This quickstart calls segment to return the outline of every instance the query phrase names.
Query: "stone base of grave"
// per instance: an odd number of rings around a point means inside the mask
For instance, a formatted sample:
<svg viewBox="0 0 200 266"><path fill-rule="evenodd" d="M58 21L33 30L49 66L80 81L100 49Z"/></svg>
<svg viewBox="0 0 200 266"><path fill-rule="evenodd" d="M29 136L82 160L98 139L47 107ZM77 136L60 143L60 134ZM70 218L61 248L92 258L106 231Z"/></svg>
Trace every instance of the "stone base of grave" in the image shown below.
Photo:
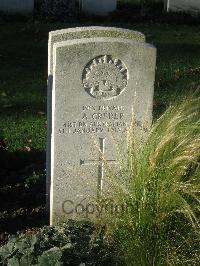
<svg viewBox="0 0 200 266"><path fill-rule="evenodd" d="M168 12L170 11L173 12L180 12L189 13L193 15L197 15L200 14L200 1L198 0L165 0L165 7Z"/></svg>
<svg viewBox="0 0 200 266"><path fill-rule="evenodd" d="M1 12L12 13L29 13L33 12L34 8L34 0L1 0L0 3L0 10Z"/></svg>
<svg viewBox="0 0 200 266"><path fill-rule="evenodd" d="M103 15L101 16L107 15L111 12L115 11L117 6L117 1L115 0L96 0L82 0L82 12L87 13L93 15Z"/></svg>

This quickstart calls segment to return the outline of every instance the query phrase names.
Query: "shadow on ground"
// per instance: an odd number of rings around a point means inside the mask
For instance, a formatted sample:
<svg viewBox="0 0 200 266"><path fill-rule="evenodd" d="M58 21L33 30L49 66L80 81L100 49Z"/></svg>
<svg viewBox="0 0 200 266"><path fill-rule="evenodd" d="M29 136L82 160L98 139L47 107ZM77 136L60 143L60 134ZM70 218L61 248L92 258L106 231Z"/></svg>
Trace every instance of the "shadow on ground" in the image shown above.
<svg viewBox="0 0 200 266"><path fill-rule="evenodd" d="M45 153L37 151L25 152L26 151L16 152L9 152L1 148L0 153L0 203L1 201L0 210L0 242L3 237L2 234L9 233L13 233L19 230L25 230L29 228L42 226L47 223L47 219L45 211Z"/></svg>

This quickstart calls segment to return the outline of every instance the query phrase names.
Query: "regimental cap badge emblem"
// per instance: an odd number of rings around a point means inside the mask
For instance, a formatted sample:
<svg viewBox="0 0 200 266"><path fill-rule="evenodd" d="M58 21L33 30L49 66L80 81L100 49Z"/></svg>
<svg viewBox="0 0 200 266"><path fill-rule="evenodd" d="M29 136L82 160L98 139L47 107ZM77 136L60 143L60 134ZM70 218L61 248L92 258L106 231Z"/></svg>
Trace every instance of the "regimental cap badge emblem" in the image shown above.
<svg viewBox="0 0 200 266"><path fill-rule="evenodd" d="M124 63L120 59L114 58L110 55L102 55L95 58L88 63L84 69L83 74L82 81L83 79L83 85L88 94L93 97L99 99L103 99L108 100L121 94L127 86L128 80L128 71Z"/></svg>

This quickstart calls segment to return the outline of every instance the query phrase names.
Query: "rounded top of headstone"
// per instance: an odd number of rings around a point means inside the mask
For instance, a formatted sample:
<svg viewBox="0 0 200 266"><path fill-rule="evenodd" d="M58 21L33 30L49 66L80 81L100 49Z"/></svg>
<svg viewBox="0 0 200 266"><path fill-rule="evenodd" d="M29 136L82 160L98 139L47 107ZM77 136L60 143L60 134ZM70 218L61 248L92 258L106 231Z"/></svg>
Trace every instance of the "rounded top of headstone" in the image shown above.
<svg viewBox="0 0 200 266"><path fill-rule="evenodd" d="M52 31L49 34L49 39L51 42L51 39L61 35L69 35L68 39L84 38L95 37L112 37L129 39L137 41L145 42L145 36L144 34L140 32L122 28L112 27L92 26L88 26L90 27L80 27L64 29L60 30Z"/></svg>

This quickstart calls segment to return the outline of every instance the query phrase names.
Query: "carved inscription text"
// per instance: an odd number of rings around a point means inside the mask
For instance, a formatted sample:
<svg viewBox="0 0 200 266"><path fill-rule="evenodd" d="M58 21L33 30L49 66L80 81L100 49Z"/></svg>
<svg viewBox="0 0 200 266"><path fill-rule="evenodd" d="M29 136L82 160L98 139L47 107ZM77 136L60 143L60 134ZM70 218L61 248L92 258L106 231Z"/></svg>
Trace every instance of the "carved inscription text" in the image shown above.
<svg viewBox="0 0 200 266"><path fill-rule="evenodd" d="M125 106L106 106L102 105L98 106L86 106L84 105L80 111L80 116L77 121L72 121L68 120L63 122L63 123L59 129L59 134L91 134L98 133L113 132L118 133L127 131L128 124L125 118Z"/></svg>

